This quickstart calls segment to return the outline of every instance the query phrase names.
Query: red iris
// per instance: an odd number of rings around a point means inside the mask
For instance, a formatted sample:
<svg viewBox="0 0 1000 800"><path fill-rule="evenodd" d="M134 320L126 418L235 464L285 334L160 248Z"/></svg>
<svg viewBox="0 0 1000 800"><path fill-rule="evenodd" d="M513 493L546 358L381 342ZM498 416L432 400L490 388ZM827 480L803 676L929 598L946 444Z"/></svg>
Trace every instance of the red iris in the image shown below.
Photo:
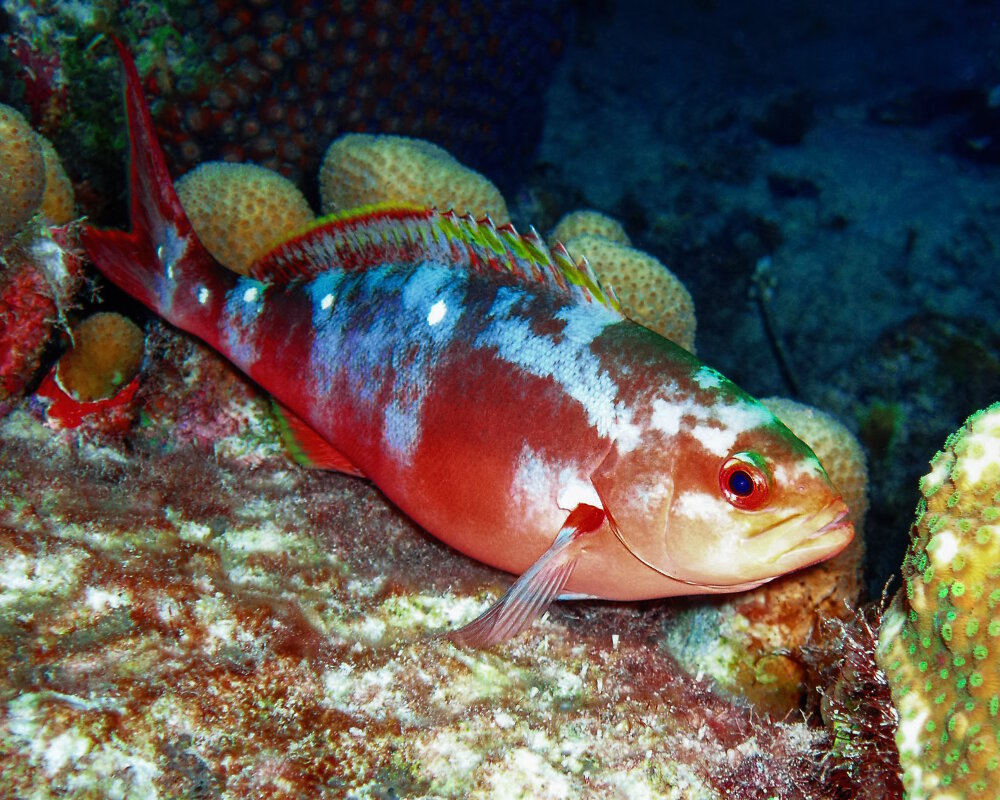
<svg viewBox="0 0 1000 800"><path fill-rule="evenodd" d="M723 463L719 476L721 492L733 506L742 510L752 511L760 508L767 502L770 492L770 476L761 459L753 453L737 453L730 457Z"/></svg>

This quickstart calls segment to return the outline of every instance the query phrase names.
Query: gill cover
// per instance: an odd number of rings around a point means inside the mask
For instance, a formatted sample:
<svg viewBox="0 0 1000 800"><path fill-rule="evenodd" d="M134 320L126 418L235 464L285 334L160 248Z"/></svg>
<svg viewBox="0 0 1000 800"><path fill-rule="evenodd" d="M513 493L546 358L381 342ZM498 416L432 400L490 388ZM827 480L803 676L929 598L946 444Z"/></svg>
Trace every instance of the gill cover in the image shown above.
<svg viewBox="0 0 1000 800"><path fill-rule="evenodd" d="M610 525L618 539L637 559L659 573L678 580L686 580L678 572L670 553L668 532L670 513L674 492L672 463L665 463L663 452L658 459L651 458L646 448L637 448L622 454L616 442L590 478L601 500Z"/></svg>

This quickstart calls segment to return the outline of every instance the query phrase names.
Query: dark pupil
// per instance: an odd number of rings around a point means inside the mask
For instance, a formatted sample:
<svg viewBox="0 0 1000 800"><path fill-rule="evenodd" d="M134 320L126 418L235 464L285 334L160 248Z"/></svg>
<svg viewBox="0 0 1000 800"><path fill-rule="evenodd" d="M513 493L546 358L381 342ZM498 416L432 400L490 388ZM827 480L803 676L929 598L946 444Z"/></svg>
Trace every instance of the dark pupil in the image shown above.
<svg viewBox="0 0 1000 800"><path fill-rule="evenodd" d="M728 483L731 491L736 495L740 497L746 497L752 493L754 485L751 477L746 471L740 470L734 472L730 475Z"/></svg>

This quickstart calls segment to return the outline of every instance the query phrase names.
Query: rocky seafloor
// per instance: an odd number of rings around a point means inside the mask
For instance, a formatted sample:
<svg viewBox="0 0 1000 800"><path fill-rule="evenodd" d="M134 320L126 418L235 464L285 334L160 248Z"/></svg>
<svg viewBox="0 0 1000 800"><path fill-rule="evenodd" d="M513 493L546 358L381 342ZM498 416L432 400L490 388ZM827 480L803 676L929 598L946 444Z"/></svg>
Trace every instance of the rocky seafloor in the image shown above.
<svg viewBox="0 0 1000 800"><path fill-rule="evenodd" d="M647 797L682 798L823 796L830 738L815 714L810 725L797 713L777 722L737 696L716 691L707 674L734 657L719 631L688 623L685 643L689 671L678 666L665 644L677 608L669 604L563 603L514 642L486 651L458 647L438 634L472 619L505 587L509 579L450 550L419 530L361 479L301 469L283 455L266 400L248 387L216 355L163 328L152 335L141 423L126 439L51 431L35 404L17 409L0 422L4 458L0 470L0 647L5 668L0 687L0 774L6 797Z"/></svg>

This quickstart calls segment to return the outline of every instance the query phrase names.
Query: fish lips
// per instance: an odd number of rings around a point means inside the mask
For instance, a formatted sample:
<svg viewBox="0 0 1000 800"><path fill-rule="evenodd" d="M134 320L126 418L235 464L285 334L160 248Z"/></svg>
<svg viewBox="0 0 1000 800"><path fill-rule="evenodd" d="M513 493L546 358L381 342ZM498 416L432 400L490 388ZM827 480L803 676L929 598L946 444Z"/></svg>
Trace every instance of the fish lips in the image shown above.
<svg viewBox="0 0 1000 800"><path fill-rule="evenodd" d="M792 571L810 566L837 555L851 542L855 533L854 525L849 518L849 509L841 498L837 499L807 519L798 523L804 528L814 528L812 532L780 554L774 559L774 564L783 571Z"/></svg>

